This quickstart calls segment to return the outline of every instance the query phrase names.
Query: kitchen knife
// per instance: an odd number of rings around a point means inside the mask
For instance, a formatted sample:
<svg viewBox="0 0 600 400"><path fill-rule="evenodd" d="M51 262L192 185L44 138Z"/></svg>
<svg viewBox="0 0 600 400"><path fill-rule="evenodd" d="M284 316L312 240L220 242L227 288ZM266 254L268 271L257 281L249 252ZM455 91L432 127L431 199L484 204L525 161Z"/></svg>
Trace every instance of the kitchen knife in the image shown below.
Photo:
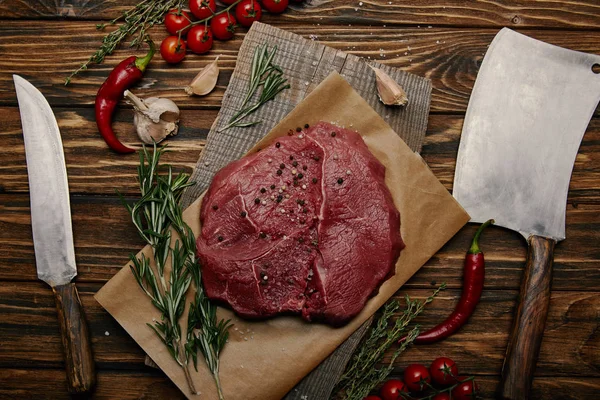
<svg viewBox="0 0 600 400"><path fill-rule="evenodd" d="M600 56L568 50L542 42L505 28L496 35L484 58L468 105L457 158L453 195L471 216L473 222L483 222L494 217L496 224L521 233L528 242L527 259L522 279L518 308L515 315L504 362L498 397L504 399L526 399L528 395L542 338L549 304L554 245L565 238L566 201L571 173L581 140L600 98L600 75L593 71L594 65L600 64Z"/></svg>
<svg viewBox="0 0 600 400"><path fill-rule="evenodd" d="M70 393L82 393L90 391L95 382L95 371L87 327L77 289L71 281L77 274L75 260L71 219L68 184L61 137L55 117L46 99L31 83L17 75L13 75L19 105L25 145L30 195L32 231L38 277L52 287L59 318L62 339L65 355L67 377Z"/></svg>

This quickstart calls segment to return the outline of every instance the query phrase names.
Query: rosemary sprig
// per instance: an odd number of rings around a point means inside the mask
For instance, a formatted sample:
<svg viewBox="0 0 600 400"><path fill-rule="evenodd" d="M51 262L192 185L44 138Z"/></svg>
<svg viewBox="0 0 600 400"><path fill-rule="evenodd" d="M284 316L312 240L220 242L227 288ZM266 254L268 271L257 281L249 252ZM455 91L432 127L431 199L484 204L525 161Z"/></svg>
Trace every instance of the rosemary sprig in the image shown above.
<svg viewBox="0 0 600 400"><path fill-rule="evenodd" d="M177 7L181 8L184 0L144 0L125 12L120 16L106 23L96 25L97 30L103 30L106 26L113 25L122 20L123 22L118 28L104 36L100 47L65 80L65 85L69 84L72 78L80 72L86 70L91 63L102 63L106 56L112 54L115 49L129 36L135 36L129 47L139 47L148 37L148 29L155 25L163 22L165 14L171 9Z"/></svg>
<svg viewBox="0 0 600 400"><path fill-rule="evenodd" d="M430 296L423 301L413 300L405 296L406 307L402 314L391 324L391 320L393 316L400 307L400 303L396 299L389 302L384 306L382 314L372 328L368 336L354 355L333 392L333 398L341 392L346 400L360 400L367 396L372 389L387 378L393 369L394 362L401 353L412 343L419 333L418 325L414 327L408 332L407 337L395 351L388 364L379 369L374 367L381 362L386 351L404 335L410 322L422 312L426 304L430 303L438 293L446 287L445 282Z"/></svg>
<svg viewBox="0 0 600 400"><path fill-rule="evenodd" d="M241 122L247 117L267 102L272 100L282 91L291 87L287 83L287 79L283 77L283 72L281 68L273 63L273 59L277 50L277 45L270 51L267 44L256 47L253 57L250 74L248 90L240 108L231 118L226 126L220 129L220 133L232 127L247 127L255 125L263 122L259 120L248 122ZM250 101L261 86L263 88L256 103L249 105Z"/></svg>
<svg viewBox="0 0 600 400"><path fill-rule="evenodd" d="M140 287L150 298L153 304L161 313L161 320L147 325L152 328L167 348L169 352L183 370L192 393L197 393L191 378L188 359L191 357L197 370L197 352L201 352L216 382L220 400L223 398L221 387L218 377L219 355L228 338L229 321L217 320L215 307L205 295L201 282L201 267L195 252L195 239L192 230L183 220L182 209L179 202L184 189L191 185L188 175L181 173L175 177L169 165L166 174L159 175L160 159L165 150L154 145L154 151L150 155L145 145L140 154L140 164L138 168L138 179L142 197L132 206L125 204L140 235L151 246L155 268L151 266L150 258L143 256L138 259L135 255L131 256L132 264L131 269ZM185 341L181 332L180 319L183 315L186 303L186 294L193 281L196 290L194 300L190 306ZM171 249L172 235L172 227L180 237ZM171 257L170 272L166 269L169 256Z"/></svg>

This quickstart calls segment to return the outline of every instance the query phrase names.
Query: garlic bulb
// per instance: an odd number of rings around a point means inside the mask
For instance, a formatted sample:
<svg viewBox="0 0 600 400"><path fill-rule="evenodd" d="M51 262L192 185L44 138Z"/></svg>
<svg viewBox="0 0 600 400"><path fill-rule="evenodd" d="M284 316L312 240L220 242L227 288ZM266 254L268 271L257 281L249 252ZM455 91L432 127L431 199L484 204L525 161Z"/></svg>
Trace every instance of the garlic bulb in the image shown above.
<svg viewBox="0 0 600 400"><path fill-rule="evenodd" d="M138 135L143 142L149 144L158 143L165 139L166 137L176 135L178 131L178 127L180 111L176 104L169 99L152 97L146 99L142 99L136 96L127 89L124 94L126 98L133 103L134 111L134 124Z"/></svg>
<svg viewBox="0 0 600 400"><path fill-rule="evenodd" d="M387 105L395 105L404 106L409 102L405 92L402 87L381 69L368 65L375 72L376 76L377 88L379 96L381 102Z"/></svg>
<svg viewBox="0 0 600 400"><path fill-rule="evenodd" d="M189 85L184 88L185 92L189 95L197 95L201 96L205 95L209 93L213 90L216 85L219 73L219 69L218 62L219 56L215 60L206 66L201 70L199 72L191 82Z"/></svg>

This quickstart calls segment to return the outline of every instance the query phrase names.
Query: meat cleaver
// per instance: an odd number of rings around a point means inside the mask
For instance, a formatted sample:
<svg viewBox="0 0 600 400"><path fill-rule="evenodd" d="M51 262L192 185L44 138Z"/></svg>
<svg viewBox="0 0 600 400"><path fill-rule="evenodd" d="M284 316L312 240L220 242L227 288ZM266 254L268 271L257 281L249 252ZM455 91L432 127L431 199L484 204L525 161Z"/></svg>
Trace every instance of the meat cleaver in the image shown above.
<svg viewBox="0 0 600 400"><path fill-rule="evenodd" d="M54 115L47 101L37 88L18 75L13 75L22 123L27 165L30 195L32 231L38 277L52 287L58 313L62 340L65 356L68 388L71 393L85 393L91 390L95 382L94 363L92 357L88 329L77 290L72 280L77 274L74 249L67 176L60 132Z"/></svg>
<svg viewBox="0 0 600 400"><path fill-rule="evenodd" d="M457 158L453 195L472 217L472 222L483 222L492 218L501 226L519 232L528 242L527 259L522 279L519 300L506 352L498 395L502 399L527 399L543 334L549 304L554 245L565 238L566 201L569 183L576 155L586 128L600 99L600 74L594 72L600 67L600 56L573 51L545 43L504 28L495 37L484 58L468 105Z"/></svg>

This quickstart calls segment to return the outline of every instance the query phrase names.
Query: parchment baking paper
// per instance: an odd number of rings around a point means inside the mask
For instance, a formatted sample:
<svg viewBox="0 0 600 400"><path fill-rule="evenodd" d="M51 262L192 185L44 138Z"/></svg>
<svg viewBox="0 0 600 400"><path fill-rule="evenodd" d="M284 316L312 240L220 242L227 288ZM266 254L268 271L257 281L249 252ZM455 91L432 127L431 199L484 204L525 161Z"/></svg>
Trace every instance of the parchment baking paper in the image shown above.
<svg viewBox="0 0 600 400"><path fill-rule="evenodd" d="M298 317L280 317L258 322L243 321L227 309L219 308L218 317L231 318L235 325L230 331L232 335L221 356L221 382L226 399L263 400L280 399L299 381L325 358L385 302L469 220L469 216L436 178L419 155L411 151L392 129L352 88L339 74L333 72L262 140L250 152L273 141L276 137L286 135L289 129L324 120L360 132L371 152L386 166L386 181L401 215L401 232L406 245L396 264L396 274L383 284L378 295L370 300L360 314L343 328L332 328L326 325L306 323ZM196 387L202 394L198 397L190 392L183 373L156 335L146 324L160 316L136 282L127 263L94 297L111 314L188 398L218 399L214 382L199 355L199 372L192 373ZM200 232L199 213L202 196L184 212L184 218L196 235ZM150 256L150 249L148 245L142 252Z"/></svg>

